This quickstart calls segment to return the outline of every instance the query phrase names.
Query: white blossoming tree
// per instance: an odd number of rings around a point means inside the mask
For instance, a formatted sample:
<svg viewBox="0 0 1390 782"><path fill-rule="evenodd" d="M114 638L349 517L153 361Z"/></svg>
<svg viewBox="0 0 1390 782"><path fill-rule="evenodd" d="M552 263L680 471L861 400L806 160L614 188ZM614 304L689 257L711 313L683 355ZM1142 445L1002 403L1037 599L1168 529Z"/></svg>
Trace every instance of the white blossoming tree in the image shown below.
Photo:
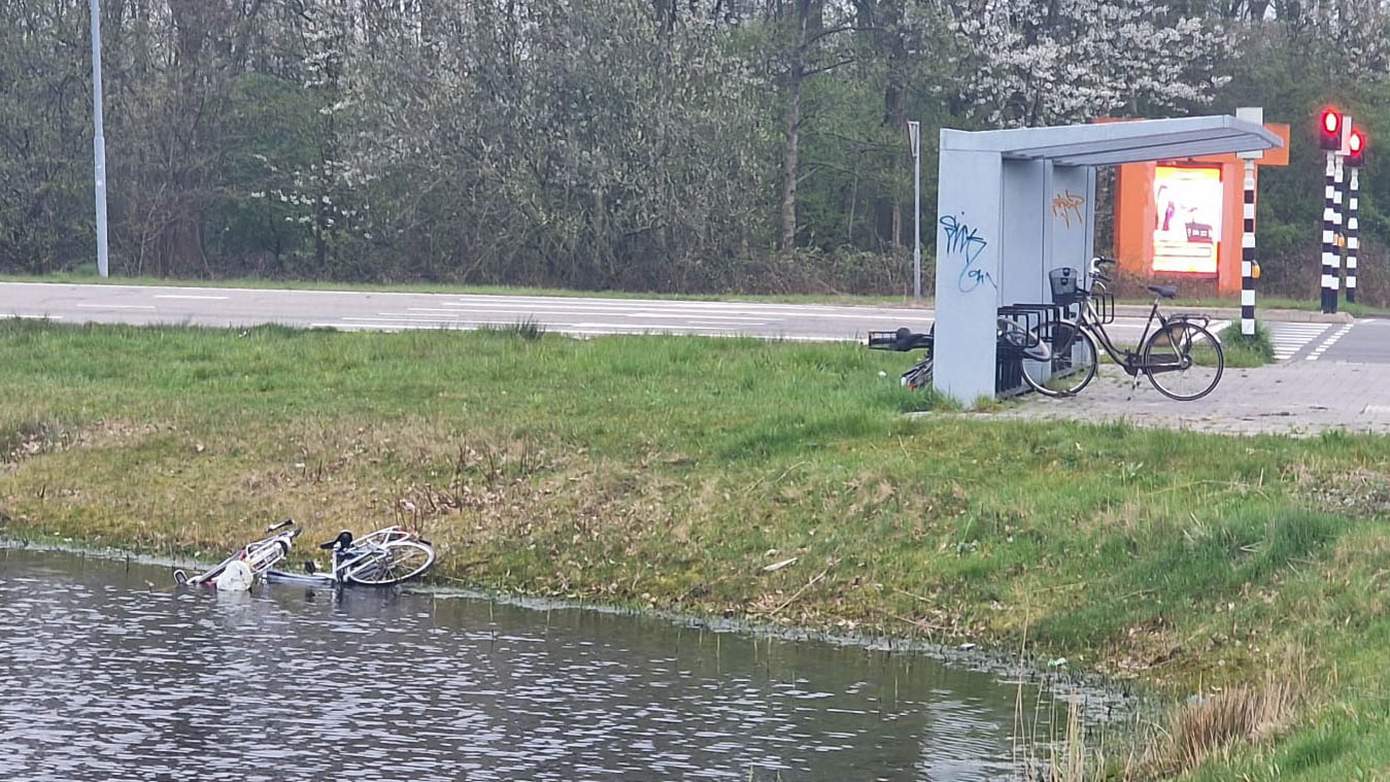
<svg viewBox="0 0 1390 782"><path fill-rule="evenodd" d="M1209 101L1223 81L1217 74L1228 49L1225 31L1212 20L1185 17L1149 0L951 0L946 3L952 30L959 41L960 95L970 113L992 126L1031 126L1080 121L1108 115L1138 115L1168 112Z"/></svg>

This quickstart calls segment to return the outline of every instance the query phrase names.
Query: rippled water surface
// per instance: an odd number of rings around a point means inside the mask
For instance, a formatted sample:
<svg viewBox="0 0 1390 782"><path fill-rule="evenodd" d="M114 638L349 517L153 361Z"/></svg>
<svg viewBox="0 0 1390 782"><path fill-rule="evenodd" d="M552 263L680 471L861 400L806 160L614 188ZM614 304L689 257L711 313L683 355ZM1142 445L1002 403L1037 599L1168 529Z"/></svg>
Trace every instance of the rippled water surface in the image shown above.
<svg viewBox="0 0 1390 782"><path fill-rule="evenodd" d="M0 549L0 780L409 780L966 780L1008 778L1017 688L990 674L946 668L925 658L682 628L664 622L574 609L540 611L490 602L375 590L332 593L272 585L249 595L173 589L165 568L66 554Z"/></svg>

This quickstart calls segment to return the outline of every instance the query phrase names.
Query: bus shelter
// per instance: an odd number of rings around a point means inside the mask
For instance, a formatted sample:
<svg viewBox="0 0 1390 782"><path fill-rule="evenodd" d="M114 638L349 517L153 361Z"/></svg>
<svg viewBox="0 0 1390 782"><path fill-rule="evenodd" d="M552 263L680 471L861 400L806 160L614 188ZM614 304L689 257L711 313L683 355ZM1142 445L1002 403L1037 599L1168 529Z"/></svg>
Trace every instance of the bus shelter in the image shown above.
<svg viewBox="0 0 1390 782"><path fill-rule="evenodd" d="M934 387L966 405L1010 390L998 371L996 325L1002 309L1051 303L1050 271L1067 266L1084 272L1086 263L1094 254L1096 174L1099 167L1149 161L1169 161L1204 156L1281 148L1282 138L1259 124L1224 115L1097 124L984 131L942 130L940 135L935 296Z"/></svg>

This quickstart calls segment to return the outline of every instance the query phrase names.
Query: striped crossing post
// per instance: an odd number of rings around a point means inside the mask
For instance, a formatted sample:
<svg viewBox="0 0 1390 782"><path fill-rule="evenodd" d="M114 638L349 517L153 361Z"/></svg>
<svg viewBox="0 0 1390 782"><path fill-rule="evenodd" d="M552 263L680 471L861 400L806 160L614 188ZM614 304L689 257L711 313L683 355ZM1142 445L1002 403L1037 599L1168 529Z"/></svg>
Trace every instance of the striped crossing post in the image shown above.
<svg viewBox="0 0 1390 782"><path fill-rule="evenodd" d="M1346 260L1346 302L1355 303L1357 266L1359 246L1359 223L1358 219L1359 203L1359 167L1352 166L1349 173L1347 200L1347 211L1345 231L1347 253Z"/></svg>
<svg viewBox="0 0 1390 782"><path fill-rule="evenodd" d="M1340 152L1334 156L1333 202L1334 208L1333 218L1334 230L1333 274L1337 289L1342 287L1342 269L1345 244L1344 223L1344 202L1345 176L1344 153ZM1335 291L1333 297L1334 311L1336 311L1339 295Z"/></svg>
<svg viewBox="0 0 1390 782"><path fill-rule="evenodd" d="M1335 262L1334 217L1335 163L1336 153L1329 150L1326 154L1325 179L1325 192L1322 233L1322 261L1321 296L1322 312L1327 313L1337 312L1338 283Z"/></svg>
<svg viewBox="0 0 1390 782"><path fill-rule="evenodd" d="M1255 307L1256 299L1254 269L1256 262L1256 247L1255 224L1256 214L1255 191L1255 161L1248 158L1244 160L1242 258L1241 333L1246 336L1253 336L1256 330L1255 321Z"/></svg>

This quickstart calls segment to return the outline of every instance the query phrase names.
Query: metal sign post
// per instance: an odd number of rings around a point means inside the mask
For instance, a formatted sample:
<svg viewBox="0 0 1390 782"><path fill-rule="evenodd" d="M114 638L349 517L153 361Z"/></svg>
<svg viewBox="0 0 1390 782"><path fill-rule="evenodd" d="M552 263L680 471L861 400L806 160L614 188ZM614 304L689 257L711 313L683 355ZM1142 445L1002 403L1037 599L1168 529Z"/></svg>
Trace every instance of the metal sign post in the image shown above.
<svg viewBox="0 0 1390 782"><path fill-rule="evenodd" d="M920 303L922 295L921 244L921 230L920 226L921 208L921 157L920 153L921 141L920 121L908 121L908 128L914 169L914 300Z"/></svg>
<svg viewBox="0 0 1390 782"><path fill-rule="evenodd" d="M105 279L108 275L108 241L107 218L106 177L101 60L100 0L90 0L93 89L94 155L97 262L99 276Z"/></svg>

